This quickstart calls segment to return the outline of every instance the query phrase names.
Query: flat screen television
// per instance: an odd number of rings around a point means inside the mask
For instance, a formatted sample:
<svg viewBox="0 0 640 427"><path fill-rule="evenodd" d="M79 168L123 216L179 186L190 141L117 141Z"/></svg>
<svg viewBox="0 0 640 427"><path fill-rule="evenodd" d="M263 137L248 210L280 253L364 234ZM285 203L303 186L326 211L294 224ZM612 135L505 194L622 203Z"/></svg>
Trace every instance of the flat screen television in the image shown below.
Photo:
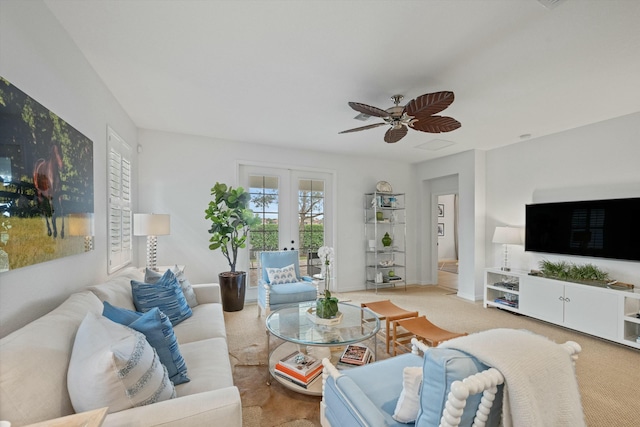
<svg viewBox="0 0 640 427"><path fill-rule="evenodd" d="M629 198L627 199L618 199L536 204L526 205L525 246L526 251L546 253L584 256L625 260L640 261L640 198Z"/></svg>

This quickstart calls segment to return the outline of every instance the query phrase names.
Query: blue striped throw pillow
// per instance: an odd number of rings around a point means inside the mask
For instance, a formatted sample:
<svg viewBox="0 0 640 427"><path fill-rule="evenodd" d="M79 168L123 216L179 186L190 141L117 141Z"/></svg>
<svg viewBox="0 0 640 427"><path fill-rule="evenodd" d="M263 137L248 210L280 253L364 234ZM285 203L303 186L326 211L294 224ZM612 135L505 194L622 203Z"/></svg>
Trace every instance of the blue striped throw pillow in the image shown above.
<svg viewBox="0 0 640 427"><path fill-rule="evenodd" d="M178 343L169 318L156 307L145 313L137 312L123 308L113 306L105 301L102 315L115 322L129 327L144 334L148 342L156 351L161 362L167 369L170 380L176 385L190 381L187 375L187 368L183 357L179 349Z"/></svg>
<svg viewBox="0 0 640 427"><path fill-rule="evenodd" d="M175 275L171 270L167 270L159 280L154 284L152 284L131 280L132 293L134 304L137 310L145 313L155 307L159 308L163 313L169 317L173 326L192 316L192 311L185 298L182 290Z"/></svg>

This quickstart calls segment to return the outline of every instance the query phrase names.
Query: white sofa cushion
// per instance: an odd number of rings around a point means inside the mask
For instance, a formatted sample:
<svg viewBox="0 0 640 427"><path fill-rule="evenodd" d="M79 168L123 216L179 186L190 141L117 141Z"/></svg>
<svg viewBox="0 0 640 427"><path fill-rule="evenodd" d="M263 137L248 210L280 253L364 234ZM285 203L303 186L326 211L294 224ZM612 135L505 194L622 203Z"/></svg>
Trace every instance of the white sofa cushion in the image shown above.
<svg viewBox="0 0 640 427"><path fill-rule="evenodd" d="M191 379L190 382L182 384L176 386L176 391L179 397L205 392L211 390L221 389L229 387L233 387L233 381L232 370L228 352L228 347L226 341L221 338L213 338L189 343L181 345L182 353L188 366Z"/></svg>
<svg viewBox="0 0 640 427"><path fill-rule="evenodd" d="M107 406L110 413L134 407L147 405L176 397L175 389L168 376L167 370L161 363L155 351L147 341L143 334L123 325L114 322L103 316L91 312L86 315L77 331L67 377L68 390L75 412L82 412Z"/></svg>
<svg viewBox="0 0 640 427"><path fill-rule="evenodd" d="M86 288L91 291L102 301L107 301L113 305L135 311L136 309L133 302L130 280L143 280L144 274L138 269L130 266L117 276L104 283L103 283Z"/></svg>
<svg viewBox="0 0 640 427"><path fill-rule="evenodd" d="M226 334L222 304L200 304L192 309L192 316L179 324L174 326L174 331L179 344L180 344L212 338L224 338L226 341Z"/></svg>
<svg viewBox="0 0 640 427"><path fill-rule="evenodd" d="M85 291L72 295L53 311L8 335L0 340L0 418L10 420L15 425L24 425L68 415L74 413L67 387L67 371L76 332L87 312L92 312L98 314L102 313L102 303L92 292Z"/></svg>

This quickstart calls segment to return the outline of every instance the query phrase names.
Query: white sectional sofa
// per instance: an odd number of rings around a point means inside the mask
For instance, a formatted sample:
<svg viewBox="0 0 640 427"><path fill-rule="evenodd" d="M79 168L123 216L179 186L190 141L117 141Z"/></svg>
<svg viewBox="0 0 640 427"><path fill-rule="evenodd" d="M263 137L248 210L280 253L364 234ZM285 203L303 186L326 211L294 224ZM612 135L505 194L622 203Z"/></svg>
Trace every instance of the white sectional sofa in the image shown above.
<svg viewBox="0 0 640 427"><path fill-rule="evenodd" d="M73 294L57 308L0 340L0 419L10 421L14 427L57 418L75 413L67 387L67 373L77 330L88 312L102 314L104 300L115 306L135 311L130 284L131 280L143 281L144 275L139 269L131 267L112 279ZM226 333L218 284L192 285L199 304L192 308L193 315L173 328L186 364L190 381L175 386L177 398L108 414L103 426L200 426L205 425L242 426L241 400L238 389L234 386L226 339Z"/></svg>

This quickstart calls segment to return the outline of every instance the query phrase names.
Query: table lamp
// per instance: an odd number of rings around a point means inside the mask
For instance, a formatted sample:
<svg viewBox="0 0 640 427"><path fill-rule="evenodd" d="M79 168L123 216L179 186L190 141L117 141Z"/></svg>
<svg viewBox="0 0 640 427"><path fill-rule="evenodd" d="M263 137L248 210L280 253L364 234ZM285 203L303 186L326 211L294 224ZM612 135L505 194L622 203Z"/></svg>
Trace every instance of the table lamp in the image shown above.
<svg viewBox="0 0 640 427"><path fill-rule="evenodd" d="M152 270L157 270L156 266L157 246L157 235L170 235L170 215L166 214L148 214L142 213L138 214L134 214L133 223L134 236L147 236L147 254L146 267Z"/></svg>
<svg viewBox="0 0 640 427"><path fill-rule="evenodd" d="M508 254L508 245L512 245L515 244L520 245L522 244L521 231L519 228L513 227L508 227L496 227L495 230L492 241L494 243L503 244L504 250L504 254L503 265L501 268L502 271L510 271L509 261Z"/></svg>

